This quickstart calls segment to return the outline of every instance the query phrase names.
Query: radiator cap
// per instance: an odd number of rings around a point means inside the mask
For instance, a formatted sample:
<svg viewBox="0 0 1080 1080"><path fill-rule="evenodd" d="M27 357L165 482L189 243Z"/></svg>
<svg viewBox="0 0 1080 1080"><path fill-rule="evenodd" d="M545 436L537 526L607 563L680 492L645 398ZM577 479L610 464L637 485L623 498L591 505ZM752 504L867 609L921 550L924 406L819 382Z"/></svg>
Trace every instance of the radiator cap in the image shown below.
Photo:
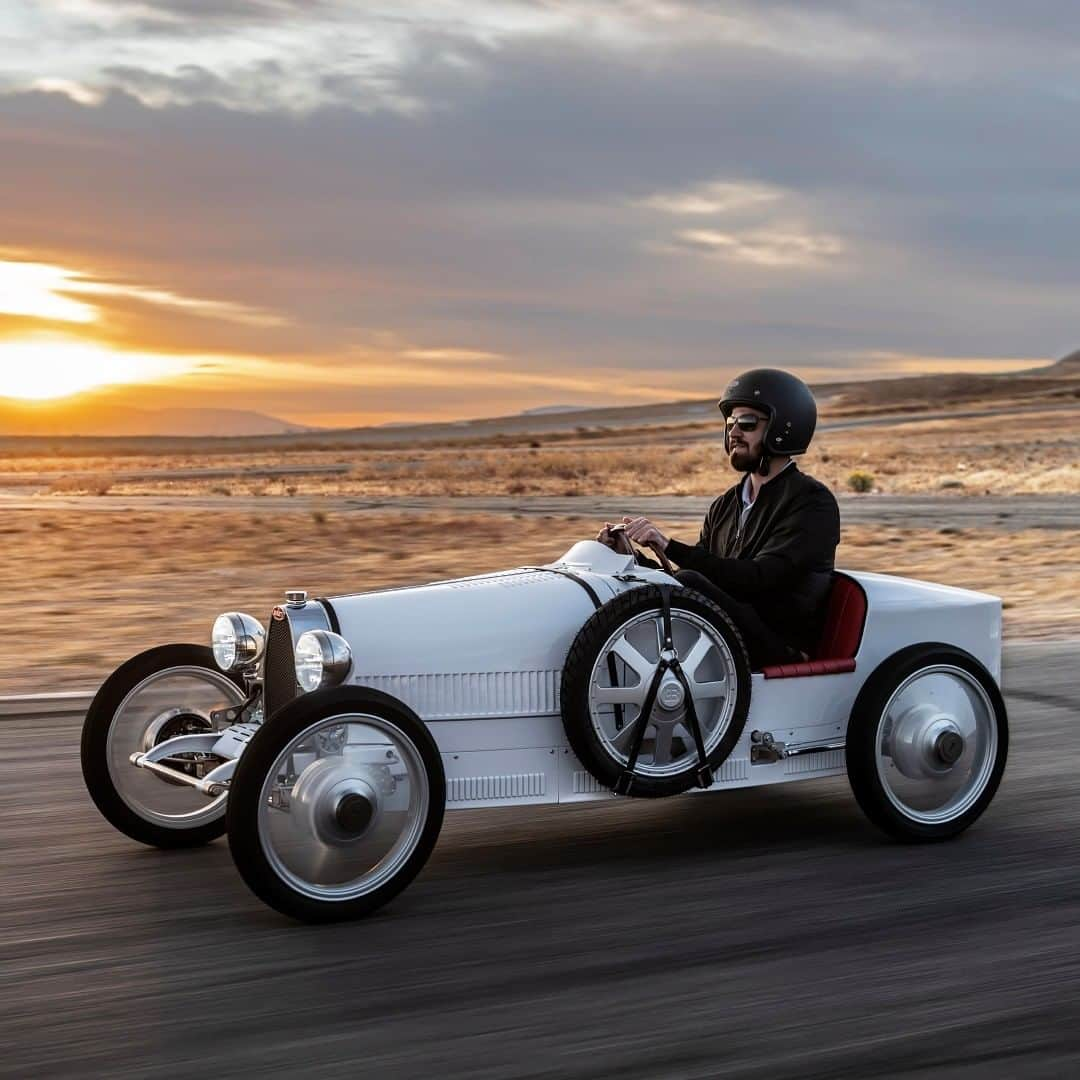
<svg viewBox="0 0 1080 1080"><path fill-rule="evenodd" d="M307 602L307 592L303 590L287 590L285 595L287 606L297 608L303 608Z"/></svg>

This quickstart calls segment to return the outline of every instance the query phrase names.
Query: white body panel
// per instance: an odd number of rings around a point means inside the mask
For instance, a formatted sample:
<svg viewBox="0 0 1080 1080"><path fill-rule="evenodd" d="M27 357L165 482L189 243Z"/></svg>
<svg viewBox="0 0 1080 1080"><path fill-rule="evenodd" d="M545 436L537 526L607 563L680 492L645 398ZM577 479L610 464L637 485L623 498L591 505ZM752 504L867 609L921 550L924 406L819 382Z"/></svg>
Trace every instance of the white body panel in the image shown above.
<svg viewBox="0 0 1080 1080"><path fill-rule="evenodd" d="M410 588L338 598L331 602L355 658L348 682L383 690L409 705L429 726L442 753L448 784L448 808L598 800L615 797L588 774L569 748L561 721L559 694L562 668L573 640L596 608L585 586L556 571L570 571L589 586L601 603L644 583L674 583L666 573L643 568L593 541L582 541L546 570L522 569ZM753 674L750 713L741 739L716 776L712 791L844 773L842 746L851 709L864 682L883 660L912 643L941 642L972 653L1000 682L1001 604L997 597L888 575L850 572L867 595L868 614L853 673L779 679ZM829 744L831 749L764 764L750 762L750 734L755 730L767 731L790 748Z"/></svg>

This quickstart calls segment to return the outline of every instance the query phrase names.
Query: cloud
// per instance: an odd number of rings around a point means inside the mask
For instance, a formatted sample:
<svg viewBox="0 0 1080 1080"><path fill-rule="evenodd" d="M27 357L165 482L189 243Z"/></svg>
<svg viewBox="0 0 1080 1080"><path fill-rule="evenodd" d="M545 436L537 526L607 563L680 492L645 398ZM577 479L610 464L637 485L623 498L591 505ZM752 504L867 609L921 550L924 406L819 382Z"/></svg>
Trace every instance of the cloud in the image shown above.
<svg viewBox="0 0 1080 1080"><path fill-rule="evenodd" d="M783 197L783 192L773 187L762 184L714 181L682 191L655 194L638 201L637 205L677 215L713 215L750 208L777 201Z"/></svg>
<svg viewBox="0 0 1080 1080"><path fill-rule="evenodd" d="M0 259L0 314L34 317L47 321L93 323L101 317L100 305L75 298L81 296L119 298L178 310L201 317L228 321L256 327L273 327L282 325L285 320L281 316L242 304L187 296L168 290L119 281L100 280L73 268L26 261Z"/></svg>
<svg viewBox="0 0 1080 1080"><path fill-rule="evenodd" d="M53 93L65 96L77 104L87 106L95 106L100 105L105 95L103 91L83 84L73 79L46 77L34 79L30 84L30 89L44 93Z"/></svg>
<svg viewBox="0 0 1080 1080"><path fill-rule="evenodd" d="M138 285L82 279L75 275L70 275L65 286L65 291L81 294L127 298L145 303L175 308L205 318L216 319L256 327L279 327L287 321L280 315L242 304L226 301L184 296L166 289L151 288Z"/></svg>
<svg viewBox="0 0 1080 1080"><path fill-rule="evenodd" d="M786 230L760 231L739 234L708 229L685 230L679 233L671 249L684 251L757 267L780 269L792 269L819 267L844 255L846 245L838 238L821 234L812 234L793 227Z"/></svg>
<svg viewBox="0 0 1080 1080"><path fill-rule="evenodd" d="M402 355L409 359L442 363L481 364L496 362L503 359L499 354L484 351L455 348L420 348L406 350Z"/></svg>
<svg viewBox="0 0 1080 1080"><path fill-rule="evenodd" d="M984 374L996 374L1036 369L1046 366L1046 357L987 357L908 355L892 352L872 351L846 357L877 372L899 375L909 375L960 372Z"/></svg>
<svg viewBox="0 0 1080 1080"><path fill-rule="evenodd" d="M600 373L613 386L704 386L750 361L858 372L871 354L936 357L1053 356L1075 346L1080 148L1064 135L1076 122L1075 9L1062 5L848 3L591 3L250 5L161 2L72 4L19 5L1 48L0 148L6 173L0 235L38 264L76 268L85 279L127 285L118 292L63 292L62 299L98 310L95 332L113 346L289 361L379 356L385 373L467 368L533 377L499 393L543 394L534 377ZM437 405L472 409L480 391L440 386ZM411 382L408 395L379 390L381 410L424 399Z"/></svg>

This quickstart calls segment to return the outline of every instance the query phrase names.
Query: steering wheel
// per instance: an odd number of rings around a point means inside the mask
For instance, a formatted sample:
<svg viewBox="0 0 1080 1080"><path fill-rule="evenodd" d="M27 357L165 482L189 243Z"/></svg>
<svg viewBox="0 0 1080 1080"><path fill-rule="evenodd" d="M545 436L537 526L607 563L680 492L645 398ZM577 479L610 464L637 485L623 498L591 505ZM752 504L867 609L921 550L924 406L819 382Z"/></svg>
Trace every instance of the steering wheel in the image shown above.
<svg viewBox="0 0 1080 1080"><path fill-rule="evenodd" d="M657 557L663 568L669 575L674 576L675 572L674 567L663 551L655 548L648 548L649 551ZM611 526L608 530L609 535L613 535L621 533L625 535L626 525L622 523L618 523ZM631 549L630 553L634 553L634 543L627 535L625 538L627 543Z"/></svg>

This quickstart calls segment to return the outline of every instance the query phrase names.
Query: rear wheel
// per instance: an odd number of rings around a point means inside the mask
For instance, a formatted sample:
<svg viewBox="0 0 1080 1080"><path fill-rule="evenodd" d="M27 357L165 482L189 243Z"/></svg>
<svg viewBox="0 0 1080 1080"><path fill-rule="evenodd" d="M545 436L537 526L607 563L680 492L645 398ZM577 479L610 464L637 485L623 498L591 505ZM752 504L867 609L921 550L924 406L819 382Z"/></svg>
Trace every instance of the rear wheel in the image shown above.
<svg viewBox="0 0 1080 1080"><path fill-rule="evenodd" d="M1008 747L1007 713L999 688L985 667L968 653L945 645L927 644L909 647L884 662L868 680L857 699L848 725L846 757L849 779L858 803L873 823L896 838L909 841L945 840L963 831L981 815L992 800L1004 772Z"/></svg>
<svg viewBox="0 0 1080 1080"><path fill-rule="evenodd" d="M247 747L234 775L228 811L229 844L235 863L246 883L262 900L284 914L303 921L322 922L356 918L368 914L392 899L420 872L438 838L445 808L445 777L437 746L423 722L402 703L378 691L347 687L316 692L293 701L264 723Z"/></svg>
<svg viewBox="0 0 1080 1080"><path fill-rule="evenodd" d="M92 799L109 822L131 838L148 845L166 848L197 846L213 840L224 833L226 794L212 800L187 784L165 778L131 764L130 757L178 735L213 731L212 712L243 704L246 695L240 683L216 667L211 649L187 643L154 648L128 661L109 677L93 700L84 723L81 746L81 760L84 779ZM205 755L186 754L168 762L173 768L190 773L219 763L217 759L203 760Z"/></svg>

